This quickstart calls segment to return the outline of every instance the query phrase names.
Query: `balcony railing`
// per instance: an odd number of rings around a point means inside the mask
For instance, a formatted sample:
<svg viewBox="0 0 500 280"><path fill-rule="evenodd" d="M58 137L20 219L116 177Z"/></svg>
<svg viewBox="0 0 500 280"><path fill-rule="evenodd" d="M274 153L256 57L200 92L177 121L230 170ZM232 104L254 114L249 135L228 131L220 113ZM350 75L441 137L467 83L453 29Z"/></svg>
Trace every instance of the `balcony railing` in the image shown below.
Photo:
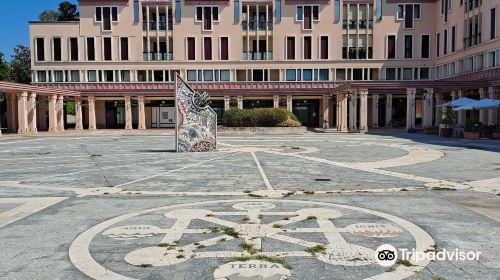
<svg viewBox="0 0 500 280"><path fill-rule="evenodd" d="M243 52L242 55L242 60L272 60L273 58L273 52Z"/></svg>
<svg viewBox="0 0 500 280"><path fill-rule="evenodd" d="M151 53L145 52L144 51L143 56L144 61L169 61L173 60L173 53Z"/></svg>
<svg viewBox="0 0 500 280"><path fill-rule="evenodd" d="M246 31L247 30L266 30L266 24L267 26L267 30L273 30L273 23L271 22L267 22L267 23L263 21L259 22L249 21L251 22L244 22L246 21L242 22L242 29Z"/></svg>
<svg viewBox="0 0 500 280"><path fill-rule="evenodd" d="M154 22L146 23L148 22L143 22L143 30L146 31L148 30L148 24L149 26L149 30L152 31L160 30L163 31L167 30L167 22ZM173 22L169 21L168 24L168 30L173 30Z"/></svg>
<svg viewBox="0 0 500 280"><path fill-rule="evenodd" d="M373 27L373 20L358 20L360 21L354 20L344 20L343 23L343 29L357 29L358 27L361 29L367 29L365 28L372 29Z"/></svg>

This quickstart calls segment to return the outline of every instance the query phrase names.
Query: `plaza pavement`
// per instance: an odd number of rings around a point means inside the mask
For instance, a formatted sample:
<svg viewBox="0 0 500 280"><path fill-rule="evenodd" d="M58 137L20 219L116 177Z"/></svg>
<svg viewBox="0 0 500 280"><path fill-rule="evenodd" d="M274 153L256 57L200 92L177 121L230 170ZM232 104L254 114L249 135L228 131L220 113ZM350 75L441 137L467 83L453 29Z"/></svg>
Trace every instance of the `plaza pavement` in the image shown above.
<svg viewBox="0 0 500 280"><path fill-rule="evenodd" d="M172 130L125 134L121 131L103 131L88 136L70 132L63 135L41 134L37 137L3 136L0 140L0 238L1 250L0 279L327 279L500 279L500 143L493 141L470 141L407 133L361 134L314 133L292 136L219 137L217 153L177 154L173 152L174 138ZM472 261L416 261L383 267L374 260L375 250L383 244L429 252L446 250L481 251L480 259Z"/></svg>

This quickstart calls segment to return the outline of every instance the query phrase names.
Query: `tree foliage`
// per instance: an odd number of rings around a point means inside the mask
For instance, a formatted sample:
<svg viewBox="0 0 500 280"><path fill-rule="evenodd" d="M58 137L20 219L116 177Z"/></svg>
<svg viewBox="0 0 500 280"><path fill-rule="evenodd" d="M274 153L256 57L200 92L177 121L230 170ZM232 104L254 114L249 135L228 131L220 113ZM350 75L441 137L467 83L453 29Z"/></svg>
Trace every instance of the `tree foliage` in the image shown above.
<svg viewBox="0 0 500 280"><path fill-rule="evenodd" d="M10 76L12 81L17 83L30 84L31 82L31 58L30 49L26 46L18 44L14 49L14 53L12 56L11 67L11 71Z"/></svg>
<svg viewBox="0 0 500 280"><path fill-rule="evenodd" d="M71 2L66 1L59 3L59 14L58 21L75 21L79 19L79 14L77 5L71 3Z"/></svg>
<svg viewBox="0 0 500 280"><path fill-rule="evenodd" d="M52 10L44 10L39 16L39 21L44 22L54 22L58 21L60 14L58 11Z"/></svg>
<svg viewBox="0 0 500 280"><path fill-rule="evenodd" d="M6 62L4 58L4 55L1 51L0 53L0 81L10 81L10 65Z"/></svg>

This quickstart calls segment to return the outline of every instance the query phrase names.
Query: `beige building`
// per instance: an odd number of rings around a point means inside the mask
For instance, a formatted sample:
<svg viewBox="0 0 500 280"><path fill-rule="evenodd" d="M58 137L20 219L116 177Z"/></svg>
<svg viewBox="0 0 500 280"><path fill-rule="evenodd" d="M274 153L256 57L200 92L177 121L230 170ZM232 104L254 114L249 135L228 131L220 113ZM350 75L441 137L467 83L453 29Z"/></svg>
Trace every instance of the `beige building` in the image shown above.
<svg viewBox="0 0 500 280"><path fill-rule="evenodd" d="M33 85L81 92L77 105L82 116L77 128L138 128L171 127L174 123L174 77L177 72L196 89L208 91L212 97L212 106L220 117L227 108L283 107L293 111L305 125L316 127L335 127L342 131L365 131L370 127L391 127L414 128L438 125L442 114L434 105L463 96L479 99L486 97L497 98L500 79L499 0L423 0L417 1L395 0L224 0L204 1L182 0L80 0L80 22L30 22ZM463 124L468 116L486 124L497 123L498 116L495 110L459 113L458 122ZM48 120L38 120L40 129L48 128ZM40 105L48 101L40 97Z"/></svg>

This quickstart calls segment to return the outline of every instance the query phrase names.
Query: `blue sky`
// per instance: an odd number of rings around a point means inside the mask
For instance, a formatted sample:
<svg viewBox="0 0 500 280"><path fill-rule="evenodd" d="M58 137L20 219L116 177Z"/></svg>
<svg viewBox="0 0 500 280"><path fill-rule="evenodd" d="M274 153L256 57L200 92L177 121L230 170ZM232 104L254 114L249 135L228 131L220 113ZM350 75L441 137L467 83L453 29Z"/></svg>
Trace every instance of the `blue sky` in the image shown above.
<svg viewBox="0 0 500 280"><path fill-rule="evenodd" d="M48 9L52 9L57 10L59 3L64 0L27 0L7 1L3 0L1 4L0 15L0 52L4 53L6 59L10 61L10 57L14 47L18 44L23 44L29 46L29 34L28 21L38 20L38 16L41 11ZM70 2L74 3L78 2L75 0L70 0Z"/></svg>

